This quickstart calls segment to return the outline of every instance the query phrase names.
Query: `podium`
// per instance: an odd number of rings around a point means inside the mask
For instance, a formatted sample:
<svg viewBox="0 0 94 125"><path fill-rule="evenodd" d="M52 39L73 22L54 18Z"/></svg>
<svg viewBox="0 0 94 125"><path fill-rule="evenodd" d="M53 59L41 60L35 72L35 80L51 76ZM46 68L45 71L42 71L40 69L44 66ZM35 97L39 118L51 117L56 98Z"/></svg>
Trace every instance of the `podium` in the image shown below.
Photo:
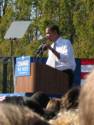
<svg viewBox="0 0 94 125"><path fill-rule="evenodd" d="M46 93L49 94L62 94L67 92L68 90L69 83L69 79L67 74L62 72L63 71L60 71L51 67L41 63L38 63L34 62L36 63L31 63L30 68L31 69L30 76L20 76L16 77L15 88L15 92L19 92L32 93L37 91L41 91Z"/></svg>

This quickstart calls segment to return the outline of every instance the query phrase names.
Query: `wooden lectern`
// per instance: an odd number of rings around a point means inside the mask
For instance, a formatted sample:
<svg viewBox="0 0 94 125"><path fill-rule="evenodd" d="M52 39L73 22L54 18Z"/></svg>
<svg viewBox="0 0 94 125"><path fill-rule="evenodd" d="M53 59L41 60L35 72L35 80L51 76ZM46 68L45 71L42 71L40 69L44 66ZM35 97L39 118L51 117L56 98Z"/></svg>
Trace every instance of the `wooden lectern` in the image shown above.
<svg viewBox="0 0 94 125"><path fill-rule="evenodd" d="M42 91L48 94L62 94L68 91L69 81L68 75L65 73L63 73L63 72L56 69L50 67L44 64L38 63L31 63L31 71L30 76L20 76L16 77L15 88L15 92L21 92L30 93L28 92L32 93L38 91Z"/></svg>

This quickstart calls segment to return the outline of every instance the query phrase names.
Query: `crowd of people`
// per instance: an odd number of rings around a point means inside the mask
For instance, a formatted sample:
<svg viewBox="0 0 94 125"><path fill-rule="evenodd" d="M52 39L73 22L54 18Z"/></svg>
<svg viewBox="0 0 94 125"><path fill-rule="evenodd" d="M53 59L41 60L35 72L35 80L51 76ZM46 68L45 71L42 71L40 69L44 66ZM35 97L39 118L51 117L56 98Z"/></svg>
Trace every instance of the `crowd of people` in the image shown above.
<svg viewBox="0 0 94 125"><path fill-rule="evenodd" d="M43 125L89 125L87 124L92 125L94 124L94 113L93 109L94 103L93 97L94 89L94 71L88 75L86 79L86 82L80 87L76 87L72 88L62 96L60 97L49 97L46 93L39 91L34 93L30 96L6 96L0 103L0 125Z"/></svg>
<svg viewBox="0 0 94 125"><path fill-rule="evenodd" d="M29 96L5 96L7 97L3 99L0 104L0 115L1 119L0 121L0 125L23 125L21 124L28 125L62 125L66 125L63 123L65 118L63 120L62 117L64 112L68 112L70 110L75 110L75 112L78 105L78 100L80 89L79 87L76 88L74 88L67 92L64 96L60 97L53 97L55 98L50 97L46 94L43 92L39 91L34 93L33 95ZM58 123L58 120L61 121L61 123ZM59 119L61 118L62 120ZM62 123L64 124L61 124Z"/></svg>

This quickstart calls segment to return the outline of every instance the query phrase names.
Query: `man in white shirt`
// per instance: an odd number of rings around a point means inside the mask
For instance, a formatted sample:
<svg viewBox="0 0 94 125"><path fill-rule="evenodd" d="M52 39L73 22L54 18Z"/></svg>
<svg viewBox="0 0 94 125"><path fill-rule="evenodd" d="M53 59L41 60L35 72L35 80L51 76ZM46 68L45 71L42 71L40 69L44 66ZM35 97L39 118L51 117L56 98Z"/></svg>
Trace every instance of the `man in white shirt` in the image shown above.
<svg viewBox="0 0 94 125"><path fill-rule="evenodd" d="M70 40L66 39L64 39L60 36L60 32L58 26L56 25L49 25L51 26L47 26L46 29L46 36L48 40L52 41L54 42L50 45L48 44L45 46L49 49L48 54L48 58L46 64L52 67L57 69L58 70L65 72L69 75L70 81L69 89L70 87L71 89L73 80L73 75L76 65L75 59L74 57L73 48L71 43Z"/></svg>

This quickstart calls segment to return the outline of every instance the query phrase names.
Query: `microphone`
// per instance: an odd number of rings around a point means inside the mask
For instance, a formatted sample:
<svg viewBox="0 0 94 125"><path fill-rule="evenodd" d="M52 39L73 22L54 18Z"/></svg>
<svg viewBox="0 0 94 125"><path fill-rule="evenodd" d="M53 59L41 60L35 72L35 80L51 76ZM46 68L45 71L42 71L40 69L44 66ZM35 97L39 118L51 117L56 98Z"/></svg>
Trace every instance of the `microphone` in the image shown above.
<svg viewBox="0 0 94 125"><path fill-rule="evenodd" d="M40 47L36 50L36 54L42 55L45 50L47 50L46 44L44 42L43 44L39 46Z"/></svg>
<svg viewBox="0 0 94 125"><path fill-rule="evenodd" d="M38 49L36 50L36 54L40 54L42 51L42 46L44 45L40 45Z"/></svg>
<svg viewBox="0 0 94 125"><path fill-rule="evenodd" d="M39 46L35 53L35 55L42 55L45 50L47 50L46 44L47 38L46 36L41 39L40 40L42 44Z"/></svg>

